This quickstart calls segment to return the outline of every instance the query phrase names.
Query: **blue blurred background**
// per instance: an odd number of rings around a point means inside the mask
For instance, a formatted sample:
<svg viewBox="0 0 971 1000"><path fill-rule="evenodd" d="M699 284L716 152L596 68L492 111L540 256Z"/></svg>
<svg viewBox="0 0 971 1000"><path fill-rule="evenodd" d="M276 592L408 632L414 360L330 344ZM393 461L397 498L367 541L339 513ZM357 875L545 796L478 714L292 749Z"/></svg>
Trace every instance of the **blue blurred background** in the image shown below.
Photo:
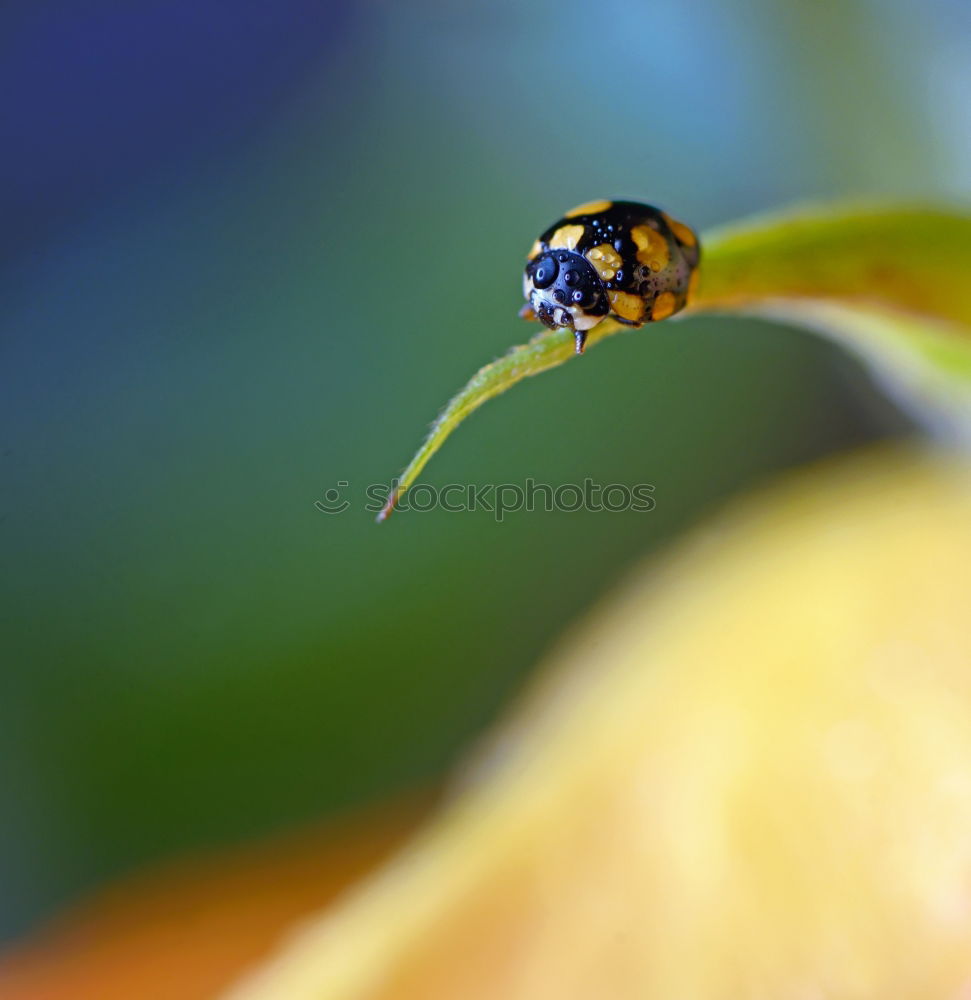
<svg viewBox="0 0 971 1000"><path fill-rule="evenodd" d="M967 197L971 175L971 10L965 2L702 0L693 3L549 0L311 2L311 0L15 1L0 8L0 365L2 415L0 761L0 934L11 937L94 885L161 857L239 841L313 819L439 773L503 705L553 638L633 563L694 523L709 508L782 468L907 427L849 360L805 333L741 320L688 320L627 335L494 403L464 426L428 470L428 482L652 483L658 507L650 513L445 513L402 513L380 528L362 508L364 489L397 473L441 404L479 366L532 332L518 319L522 257L537 233L574 203L614 195L653 201L699 229L791 201L833 196ZM343 480L351 509L328 517L313 503Z"/></svg>

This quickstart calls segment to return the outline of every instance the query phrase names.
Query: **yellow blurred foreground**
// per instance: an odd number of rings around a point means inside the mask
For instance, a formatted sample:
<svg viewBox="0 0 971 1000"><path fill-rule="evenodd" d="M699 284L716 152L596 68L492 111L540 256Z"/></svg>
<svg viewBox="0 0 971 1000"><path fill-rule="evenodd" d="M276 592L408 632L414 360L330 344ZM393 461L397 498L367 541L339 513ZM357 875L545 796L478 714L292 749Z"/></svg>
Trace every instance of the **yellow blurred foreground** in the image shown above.
<svg viewBox="0 0 971 1000"><path fill-rule="evenodd" d="M628 1000L688 998L953 997L971 989L971 475L965 468L915 455L881 454L799 476L786 487L720 518L660 567L650 565L562 642L546 676L480 763L480 776L410 851L331 916L299 932L278 958L233 994L234 1000Z"/></svg>
<svg viewBox="0 0 971 1000"><path fill-rule="evenodd" d="M971 470L954 458L883 450L799 474L784 486L721 515L660 563L645 567L562 640L534 688L467 770L455 797L407 848L333 908L298 927L271 960L243 975L231 1000L656 1000L971 997ZM188 997L196 993L141 991L120 940L102 975L129 975L129 996ZM54 941L30 961L55 966L63 947ZM9 993L3 996L64 998L94 993ZM219 944L211 933L195 942L202 950ZM245 907L244 884L233 889Z"/></svg>

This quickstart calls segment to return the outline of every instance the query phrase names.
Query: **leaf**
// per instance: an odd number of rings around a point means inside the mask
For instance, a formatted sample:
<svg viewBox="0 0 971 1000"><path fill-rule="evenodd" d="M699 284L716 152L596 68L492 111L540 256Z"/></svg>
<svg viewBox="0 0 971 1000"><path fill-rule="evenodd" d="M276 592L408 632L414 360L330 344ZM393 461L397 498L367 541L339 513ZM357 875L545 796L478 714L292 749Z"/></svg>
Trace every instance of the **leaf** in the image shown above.
<svg viewBox="0 0 971 1000"><path fill-rule="evenodd" d="M759 315L823 332L863 357L898 398L916 407L930 421L971 439L971 215L919 207L853 207L807 208L781 215L756 218L703 236L699 286L695 298L681 316L711 313ZM574 359L572 331L544 332L479 370L436 419L430 433L391 491L378 520L384 520L451 433L472 411L525 378ZM609 319L589 331L587 349L626 328Z"/></svg>

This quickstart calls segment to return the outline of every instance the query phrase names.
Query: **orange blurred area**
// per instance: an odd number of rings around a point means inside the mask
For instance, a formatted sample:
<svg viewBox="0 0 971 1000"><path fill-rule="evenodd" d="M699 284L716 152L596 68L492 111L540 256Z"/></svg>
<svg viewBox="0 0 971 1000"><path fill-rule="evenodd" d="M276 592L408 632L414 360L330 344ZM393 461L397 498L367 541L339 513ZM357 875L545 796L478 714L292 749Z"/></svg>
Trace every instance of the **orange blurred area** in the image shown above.
<svg viewBox="0 0 971 1000"><path fill-rule="evenodd" d="M178 862L119 884L56 920L27 943L0 958L0 995L6 1000L190 1000L210 998L274 948L287 926L332 901L339 893L383 860L414 828L433 803L434 795L428 792L360 812L316 829L222 855Z"/></svg>

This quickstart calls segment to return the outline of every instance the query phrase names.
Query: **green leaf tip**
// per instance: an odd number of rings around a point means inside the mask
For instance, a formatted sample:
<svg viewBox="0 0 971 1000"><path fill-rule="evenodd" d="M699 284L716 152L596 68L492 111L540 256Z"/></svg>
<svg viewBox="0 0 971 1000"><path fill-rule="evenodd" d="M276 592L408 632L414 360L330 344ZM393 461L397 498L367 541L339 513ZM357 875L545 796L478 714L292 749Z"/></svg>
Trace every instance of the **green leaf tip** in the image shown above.
<svg viewBox="0 0 971 1000"><path fill-rule="evenodd" d="M822 332L861 355L901 397L924 409L940 409L970 442L971 438L971 213L918 206L810 206L778 215L758 217L703 235L698 289L682 315L709 313L761 315ZM480 369L439 415L422 445L393 487L377 520L384 521L451 433L475 409L523 379L555 367L575 357L573 330L545 331ZM588 348L627 327L607 318L587 333Z"/></svg>
<svg viewBox="0 0 971 1000"><path fill-rule="evenodd" d="M404 492L414 483L427 463L457 426L477 408L523 379L562 364L577 355L574 331L565 328L557 331L543 331L528 343L511 348L506 354L481 368L446 406L434 422L425 440L390 491L386 502L376 519L380 524L390 516ZM625 327L606 319L590 331L586 339L586 348Z"/></svg>

